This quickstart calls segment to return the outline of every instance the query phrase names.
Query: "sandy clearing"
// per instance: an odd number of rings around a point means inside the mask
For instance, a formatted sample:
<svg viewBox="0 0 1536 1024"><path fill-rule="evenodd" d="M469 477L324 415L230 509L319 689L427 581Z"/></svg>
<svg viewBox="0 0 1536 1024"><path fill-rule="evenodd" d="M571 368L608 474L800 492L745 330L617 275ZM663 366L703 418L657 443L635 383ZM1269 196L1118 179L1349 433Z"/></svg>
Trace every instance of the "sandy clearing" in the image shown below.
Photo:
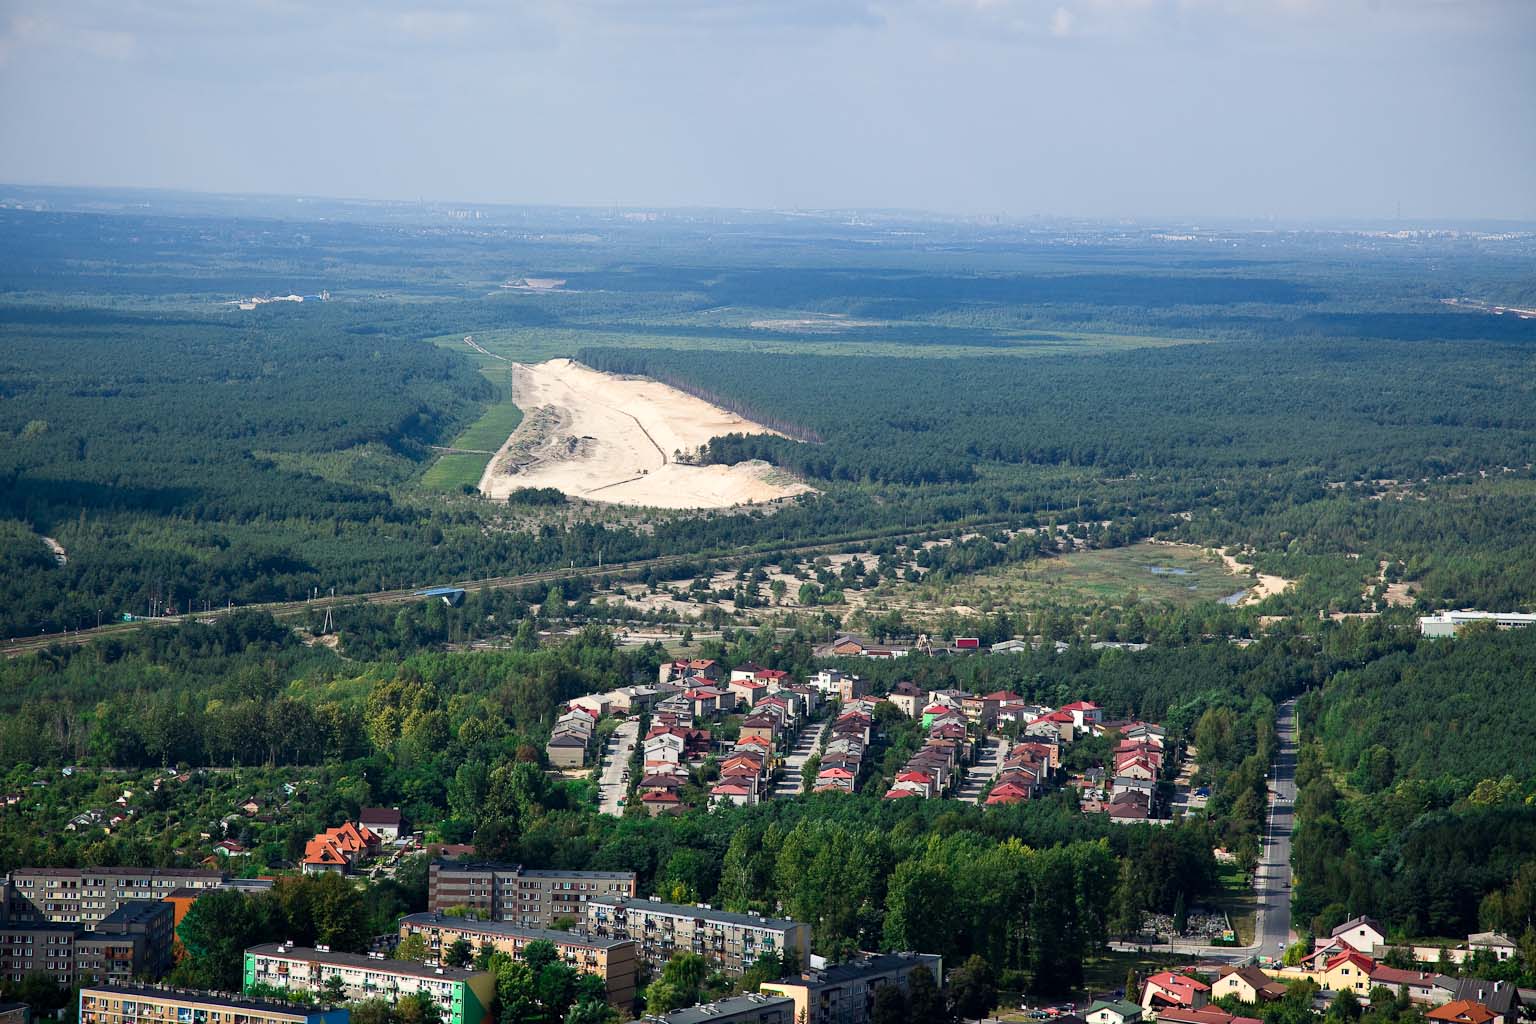
<svg viewBox="0 0 1536 1024"><path fill-rule="evenodd" d="M513 364L513 398L525 418L488 464L478 487L483 494L499 500L518 487L554 487L570 495L615 504L669 508L720 508L779 499L811 490L766 463L754 462L728 466L689 466L674 462L676 453L694 451L714 436L727 433L773 433L766 428L654 380L601 373L566 358L538 364Z"/></svg>
<svg viewBox="0 0 1536 1024"><path fill-rule="evenodd" d="M1229 571L1235 575L1252 575L1258 580L1255 586L1238 604L1243 605L1257 603L1269 597L1282 593L1292 585L1292 581L1279 576L1256 573L1250 565L1243 564L1226 549L1222 549L1218 552Z"/></svg>

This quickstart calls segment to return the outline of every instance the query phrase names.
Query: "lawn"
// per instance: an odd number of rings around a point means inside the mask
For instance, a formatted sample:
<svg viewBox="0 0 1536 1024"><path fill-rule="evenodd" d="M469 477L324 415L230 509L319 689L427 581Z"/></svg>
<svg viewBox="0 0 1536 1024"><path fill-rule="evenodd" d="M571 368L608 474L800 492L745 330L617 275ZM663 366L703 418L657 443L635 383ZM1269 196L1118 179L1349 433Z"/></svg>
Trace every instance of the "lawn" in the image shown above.
<svg viewBox="0 0 1536 1024"><path fill-rule="evenodd" d="M508 373L503 364L483 367L483 372L499 385L502 397L487 407L479 418L467 427L448 447L471 450L488 454L444 453L426 470L421 479L421 486L429 491L450 492L478 484L492 453L498 450L521 421L523 412L511 401Z"/></svg>

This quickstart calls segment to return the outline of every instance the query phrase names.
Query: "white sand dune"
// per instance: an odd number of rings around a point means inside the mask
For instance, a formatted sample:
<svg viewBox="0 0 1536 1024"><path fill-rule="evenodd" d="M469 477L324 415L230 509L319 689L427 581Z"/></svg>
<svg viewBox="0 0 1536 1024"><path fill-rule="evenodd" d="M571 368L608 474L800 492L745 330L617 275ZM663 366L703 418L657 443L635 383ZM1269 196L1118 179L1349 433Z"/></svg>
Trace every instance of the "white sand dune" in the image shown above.
<svg viewBox="0 0 1536 1024"><path fill-rule="evenodd" d="M674 453L693 451L714 436L727 433L773 433L762 426L654 380L601 373L565 358L538 364L513 365L513 399L524 412L524 420L490 462L480 482L481 493L499 500L518 487L554 487L572 496L616 504L670 508L719 508L783 498L811 489L761 461L728 466L693 466L676 463Z"/></svg>

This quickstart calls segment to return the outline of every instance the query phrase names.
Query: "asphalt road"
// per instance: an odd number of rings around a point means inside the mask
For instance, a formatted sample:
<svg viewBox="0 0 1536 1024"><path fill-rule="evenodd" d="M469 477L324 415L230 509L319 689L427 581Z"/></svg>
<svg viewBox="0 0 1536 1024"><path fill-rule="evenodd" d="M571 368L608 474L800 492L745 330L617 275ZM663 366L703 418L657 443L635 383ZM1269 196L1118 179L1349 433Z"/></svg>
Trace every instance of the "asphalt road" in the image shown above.
<svg viewBox="0 0 1536 1024"><path fill-rule="evenodd" d="M1006 738L1001 735L988 741L979 754L976 762L967 769L966 776L957 792L958 800L974 804L978 803L984 790L999 774L1006 744Z"/></svg>
<svg viewBox="0 0 1536 1024"><path fill-rule="evenodd" d="M1111 942L1111 948L1121 951L1146 949L1234 962L1257 956L1279 957L1291 939L1290 872L1291 843L1294 820L1296 748L1295 699L1277 707L1276 729L1277 735L1276 754L1270 772L1271 800L1266 832L1254 881L1257 900L1255 944L1245 947L1222 947L1193 943L1158 944L1153 946Z"/></svg>
<svg viewBox="0 0 1536 1024"><path fill-rule="evenodd" d="M623 778L623 773L628 764L638 736L639 721L627 720L618 726L610 737L602 755L602 761L599 779L599 804L601 813L620 817L623 809L618 802L626 793L627 786Z"/></svg>
<svg viewBox="0 0 1536 1024"><path fill-rule="evenodd" d="M799 736L791 752L787 755L771 795L775 799L793 797L801 792L803 784L802 770L811 755L817 751L822 736L830 727L831 723L830 719L819 723L808 723Z"/></svg>
<svg viewBox="0 0 1536 1024"><path fill-rule="evenodd" d="M1260 955L1279 956L1291 938L1291 843L1294 824L1295 774L1297 756L1295 706L1294 699L1279 706L1277 714L1277 750L1270 777L1271 795L1270 819L1260 864L1256 872L1256 891L1260 906L1257 924L1258 946Z"/></svg>

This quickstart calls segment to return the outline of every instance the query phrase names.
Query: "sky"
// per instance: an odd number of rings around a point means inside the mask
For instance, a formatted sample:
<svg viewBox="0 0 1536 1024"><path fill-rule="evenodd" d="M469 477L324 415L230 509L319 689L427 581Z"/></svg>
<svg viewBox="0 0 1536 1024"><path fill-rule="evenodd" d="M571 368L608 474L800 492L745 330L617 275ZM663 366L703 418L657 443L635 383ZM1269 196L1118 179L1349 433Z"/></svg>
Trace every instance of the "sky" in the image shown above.
<svg viewBox="0 0 1536 1024"><path fill-rule="evenodd" d="M530 204L916 210L1011 217L1035 216L1445 220L1536 219L1536 0L490 0L429 5L348 0L0 0L0 181L22 184L133 186L209 191Z"/></svg>

